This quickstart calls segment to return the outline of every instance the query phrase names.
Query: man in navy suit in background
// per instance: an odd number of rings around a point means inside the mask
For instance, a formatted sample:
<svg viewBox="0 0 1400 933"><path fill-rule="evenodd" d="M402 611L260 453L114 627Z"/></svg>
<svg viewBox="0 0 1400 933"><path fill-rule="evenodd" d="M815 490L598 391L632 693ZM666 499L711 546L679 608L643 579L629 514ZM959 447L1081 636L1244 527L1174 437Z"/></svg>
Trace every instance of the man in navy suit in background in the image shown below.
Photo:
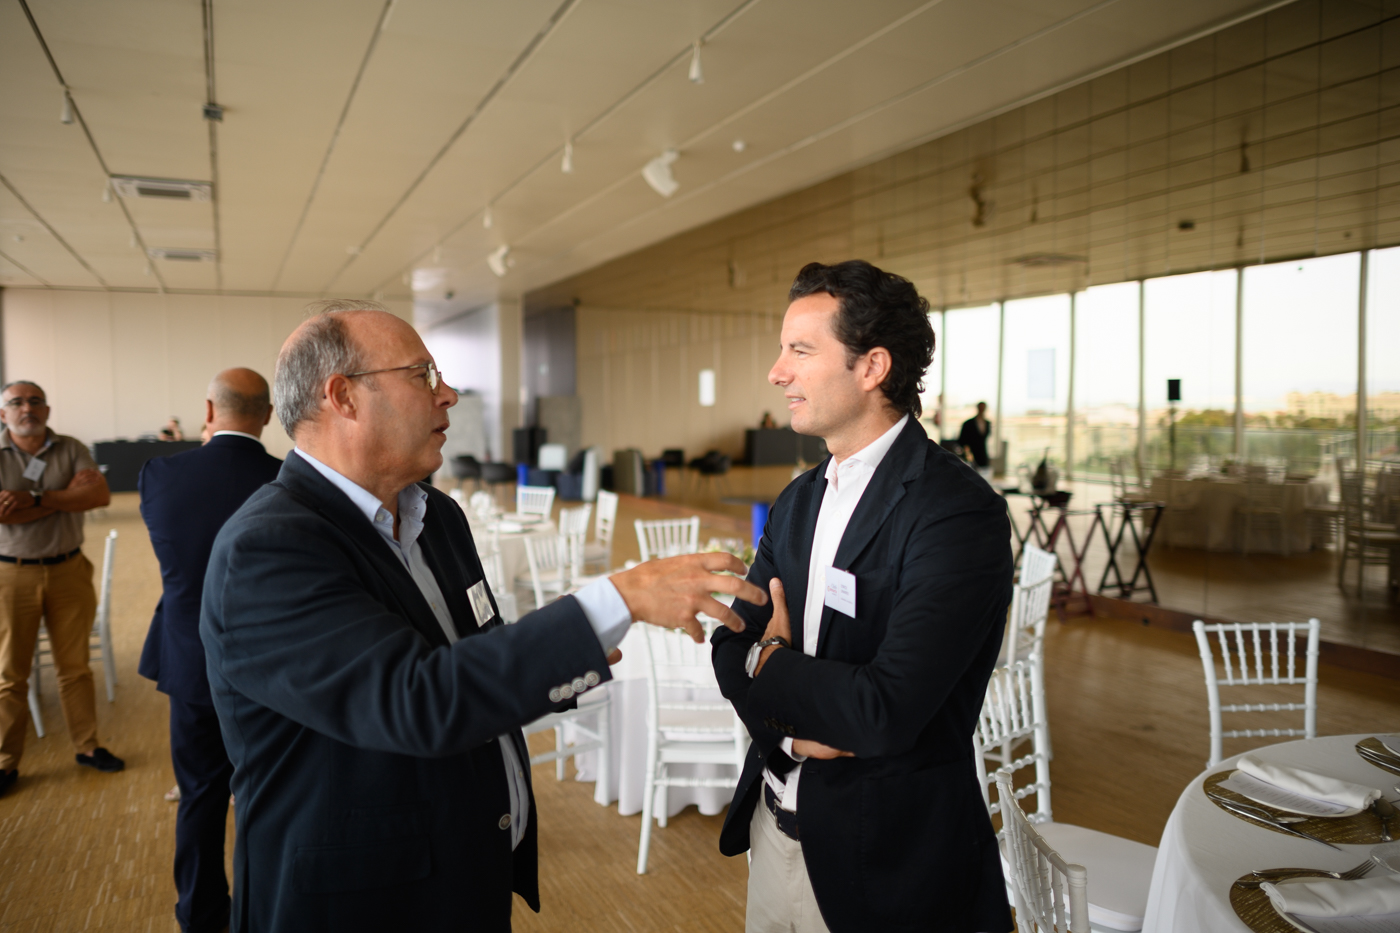
<svg viewBox="0 0 1400 933"><path fill-rule="evenodd" d="M214 539L225 523L259 487L276 479L282 462L266 452L259 438L272 413L267 380L249 368L222 371L212 381L206 402L205 447L148 461L139 476L140 509L161 567L164 594L156 607L138 670L169 696L171 753L179 790L174 872L178 896L175 915L184 933L225 930L229 921L230 895L224 868L225 835L232 769L211 698L199 625L204 579Z"/></svg>

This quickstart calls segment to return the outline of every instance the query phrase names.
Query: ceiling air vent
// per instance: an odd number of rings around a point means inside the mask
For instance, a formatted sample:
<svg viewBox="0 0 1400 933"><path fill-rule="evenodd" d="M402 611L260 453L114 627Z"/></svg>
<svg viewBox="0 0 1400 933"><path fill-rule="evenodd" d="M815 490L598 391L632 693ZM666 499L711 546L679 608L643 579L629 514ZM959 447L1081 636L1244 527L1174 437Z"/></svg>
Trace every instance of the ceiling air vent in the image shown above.
<svg viewBox="0 0 1400 933"><path fill-rule="evenodd" d="M215 250L180 248L165 248L153 247L148 250L148 255L153 259L161 259L169 261L192 262L212 262L216 260L216 254Z"/></svg>
<svg viewBox="0 0 1400 933"><path fill-rule="evenodd" d="M212 186L210 182L128 176L112 176L111 181L112 187L124 198L147 198L174 201L190 201L207 202L211 200Z"/></svg>

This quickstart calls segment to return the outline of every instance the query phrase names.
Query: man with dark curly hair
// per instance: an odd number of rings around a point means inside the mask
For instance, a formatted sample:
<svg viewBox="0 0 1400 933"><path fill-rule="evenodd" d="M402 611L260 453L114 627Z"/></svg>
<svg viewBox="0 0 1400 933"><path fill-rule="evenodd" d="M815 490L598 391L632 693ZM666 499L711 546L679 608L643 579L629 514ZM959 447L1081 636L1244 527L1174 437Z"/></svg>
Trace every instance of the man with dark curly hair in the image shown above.
<svg viewBox="0 0 1400 933"><path fill-rule="evenodd" d="M1001 640L1011 586L1012 563L1005 503L966 463L928 439L920 423L920 381L932 360L934 340L926 302L909 281L861 261L805 265L791 287L779 354L768 380L784 390L794 431L824 438L832 457L788 485L773 507L747 580L772 592L769 605L734 604L746 630L718 629L711 642L719 684L754 737L721 837L721 850L730 855L751 851L746 927L749 933L938 929L950 933L1001 933L1012 929L997 844L976 777L971 738Z"/></svg>

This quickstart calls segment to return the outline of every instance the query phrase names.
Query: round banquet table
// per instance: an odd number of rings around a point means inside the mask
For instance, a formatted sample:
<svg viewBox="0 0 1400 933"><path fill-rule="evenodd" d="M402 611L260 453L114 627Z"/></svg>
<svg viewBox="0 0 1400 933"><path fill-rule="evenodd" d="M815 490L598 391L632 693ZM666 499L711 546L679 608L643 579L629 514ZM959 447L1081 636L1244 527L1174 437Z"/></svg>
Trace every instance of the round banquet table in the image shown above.
<svg viewBox="0 0 1400 933"><path fill-rule="evenodd" d="M642 627L634 624L620 646L623 659L611 668L613 679L604 686L611 699L611 767L607 801L617 800L620 815L631 815L642 811L644 794L647 744L647 687ZM704 787L669 787L667 795L667 815L672 816L693 803L703 815L717 815L731 801L732 790ZM704 777L734 775L734 768L720 765L671 765L671 771L677 775ZM595 782L597 778L597 752L586 752L575 757L578 781ZM676 699L723 701L721 691L717 687L674 693ZM569 740L571 729L565 726L565 739ZM603 796L595 793L595 801ZM674 637L686 637L673 632Z"/></svg>
<svg viewBox="0 0 1400 933"><path fill-rule="evenodd" d="M1221 552L1241 552L1243 527L1236 513L1249 502L1249 484L1226 477L1189 479L1178 477L1157 476L1151 480L1150 496L1168 504L1161 522L1160 537L1167 545ZM1287 482L1283 484L1282 541L1275 530L1265 534L1263 523L1253 535L1248 550L1260 553L1304 553L1312 547L1311 526L1306 509L1327 503L1330 489L1324 480L1315 479L1307 482Z"/></svg>
<svg viewBox="0 0 1400 933"><path fill-rule="evenodd" d="M1183 791L1163 831L1148 898L1143 933L1249 931L1230 905L1229 890L1235 880L1253 870L1272 867L1299 866L1336 870L1347 870L1367 858L1371 845L1341 845L1341 852L1313 841L1281 834L1243 821L1216 806L1205 795L1201 786L1207 776L1233 768L1237 755L1202 773ZM1251 754L1267 762L1302 768L1390 792L1400 778L1365 762L1353 748L1366 734L1284 742L1241 754Z"/></svg>

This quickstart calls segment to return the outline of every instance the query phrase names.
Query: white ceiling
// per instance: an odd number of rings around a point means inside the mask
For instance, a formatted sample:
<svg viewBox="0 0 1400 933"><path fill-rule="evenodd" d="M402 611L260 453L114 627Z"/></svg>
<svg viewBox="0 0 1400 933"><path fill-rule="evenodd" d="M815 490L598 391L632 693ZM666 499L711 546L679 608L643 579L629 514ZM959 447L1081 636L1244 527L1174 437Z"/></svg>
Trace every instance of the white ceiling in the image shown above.
<svg viewBox="0 0 1400 933"><path fill-rule="evenodd" d="M19 0L0 2L0 284L298 294L410 294L411 272L434 284L423 296L485 302L501 294L518 295L734 211L794 190L1269 8L1279 0L650 0L239 0L210 0L215 98L226 109L223 123L207 124L204 13L200 0L28 0L29 9L72 95L79 119L63 125L61 87ZM217 181L215 204L103 199L105 176L98 154L112 173ZM645 163L670 147L681 153L673 168L680 190L668 200L650 189L639 174ZM147 261L142 247L216 247L219 263ZM486 255L506 244L513 264L499 280L486 266ZM692 47L700 39L704 83L687 80ZM560 171L564 143L573 139L573 174Z"/></svg>

